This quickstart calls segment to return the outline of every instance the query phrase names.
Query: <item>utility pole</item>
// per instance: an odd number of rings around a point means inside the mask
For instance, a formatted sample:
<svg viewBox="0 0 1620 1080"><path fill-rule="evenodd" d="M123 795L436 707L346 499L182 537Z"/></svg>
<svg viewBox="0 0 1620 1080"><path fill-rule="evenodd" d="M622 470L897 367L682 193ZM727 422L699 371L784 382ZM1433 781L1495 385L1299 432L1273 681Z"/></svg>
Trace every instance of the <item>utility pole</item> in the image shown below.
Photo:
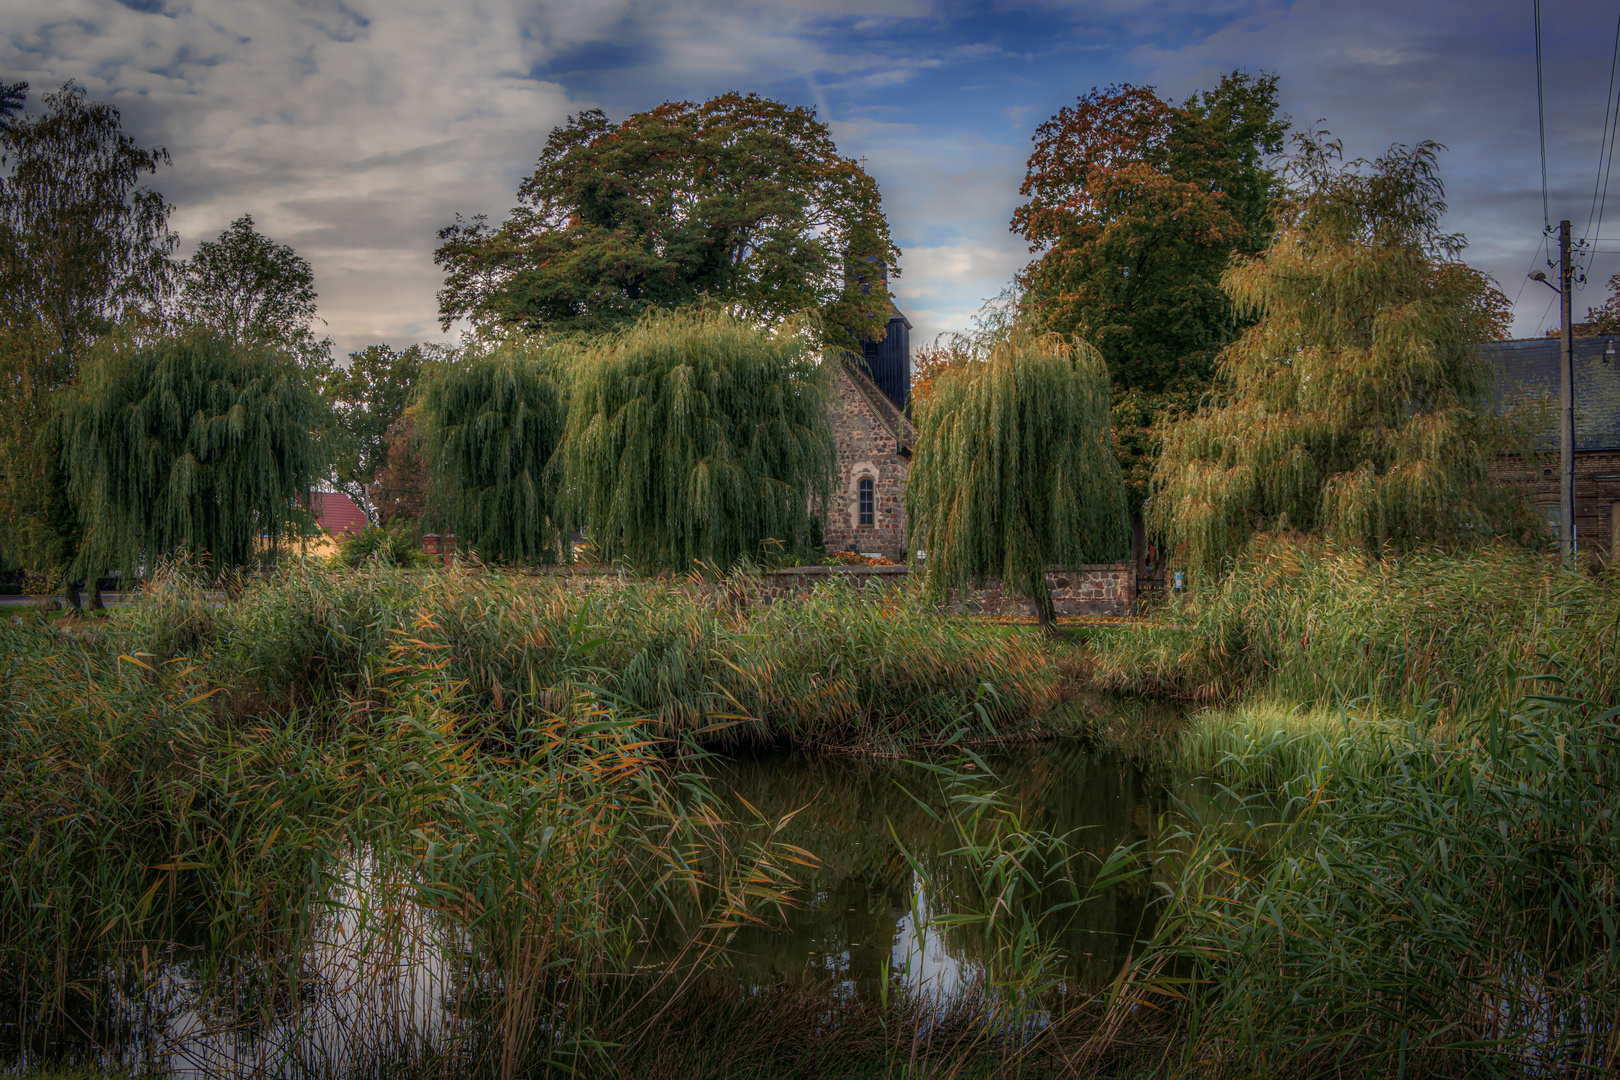
<svg viewBox="0 0 1620 1080"><path fill-rule="evenodd" d="M1559 231L1560 357L1560 512L1559 535L1561 556L1565 566L1574 566L1576 555L1574 456L1574 398L1572 350L1571 295L1571 225L1569 220L1562 220Z"/></svg>

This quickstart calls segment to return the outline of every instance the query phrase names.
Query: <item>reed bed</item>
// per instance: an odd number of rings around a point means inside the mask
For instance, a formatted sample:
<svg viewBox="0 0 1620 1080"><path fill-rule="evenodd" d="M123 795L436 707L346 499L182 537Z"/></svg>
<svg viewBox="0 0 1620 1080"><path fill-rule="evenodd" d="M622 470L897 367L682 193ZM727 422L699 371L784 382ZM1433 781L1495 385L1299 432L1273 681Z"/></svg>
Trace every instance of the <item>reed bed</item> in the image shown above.
<svg viewBox="0 0 1620 1080"><path fill-rule="evenodd" d="M680 942L678 962L699 971L736 927L762 924L789 899L803 852L782 844L772 821L727 821L701 772L705 743L886 744L993 732L1061 704L1063 677L1036 644L937 615L909 597L830 590L797 605L757 606L746 580L621 582L587 593L552 580L497 573L418 574L379 566L345 573L298 565L276 577L214 592L181 567L157 579L139 603L92 630L68 634L32 624L0 623L0 1040L28 1060L59 1053L72 1031L111 1041L134 1003L178 995L211 1017L209 1032L255 1032L263 1069L299 1069L341 983L377 1016L375 1043L345 1035L314 1071L435 1068L510 1076L603 1061L615 1015L606 991L627 972L670 962L651 943ZM390 1064L405 1002L388 1001L381 972L396 970L427 918L436 927L438 1042Z"/></svg>
<svg viewBox="0 0 1620 1080"><path fill-rule="evenodd" d="M1216 822L1189 831L1151 951L1161 973L1135 989L1142 1003L1168 1008L1183 1019L1164 1051L1179 1076L1596 1076L1620 1065L1620 924L1613 918L1620 847L1612 817L1620 766L1620 711L1566 698L1527 697L1501 715L1471 726L1467 741L1437 740L1418 726L1333 741L1310 766L1261 796L1241 828ZM1257 739L1223 760L1233 775L1272 775L1280 763L1272 748Z"/></svg>
<svg viewBox="0 0 1620 1080"><path fill-rule="evenodd" d="M1259 696L1331 710L1343 702L1409 715L1421 713L1439 722L1479 717L1509 705L1527 690L1524 677L1589 701L1615 703L1620 692L1620 572L1612 568L1597 574L1562 570L1544 557L1515 551L1485 551L1466 557L1418 555L1380 560L1322 545L1275 540L1256 546L1219 584L1161 614L1151 625L1126 627L1093 638L1094 678L1098 686L1150 696L1216 702Z"/></svg>
<svg viewBox="0 0 1620 1080"><path fill-rule="evenodd" d="M703 779L656 754L643 726L582 698L560 711L519 699L499 722L528 716L527 725L495 741L465 682L448 673L428 615L394 636L365 693L245 717L206 659L120 651L111 634L85 640L15 624L0 625L0 712L0 1040L13 1045L22 1061L56 1052L65 1033L92 1033L91 1045L133 1022L128 1009L175 981L199 988L184 1011L207 1013L220 1031L257 1032L292 1063L333 988L310 958L358 935L370 942L356 967L382 972L427 912L440 927L449 1040L465 1016L496 1035L477 1051L504 1078L593 1046L588 1009L593 982L631 966L652 925L681 919L688 948L699 957L731 928L784 901L790 859L766 836L742 837L717 815ZM357 1044L342 1051L348 1069L379 1048ZM230 612L204 605L197 610L217 627Z"/></svg>
<svg viewBox="0 0 1620 1080"><path fill-rule="evenodd" d="M124 639L160 656L206 655L215 676L254 709L378 694L388 683L390 645L409 632L440 652L447 674L463 683L472 709L504 716L518 699L556 712L584 693L603 706L644 719L656 738L692 736L719 747L751 742L832 745L900 743L949 737L970 717L983 735L1047 717L1074 696L1078 671L1029 635L1011 634L939 613L919 594L897 590L864 592L835 582L791 603L764 604L747 574L725 578L615 579L576 586L570 578L465 569L447 574L422 574L379 565L341 573L303 564L249 585L231 602L209 607L194 583L178 572L160 580L125 623ZM511 738L522 721L511 717L491 730Z"/></svg>
<svg viewBox="0 0 1620 1080"><path fill-rule="evenodd" d="M573 584L512 574L297 568L214 595L177 570L138 604L84 633L0 623L0 1042L49 1059L73 1030L110 1035L161 987L181 988L212 1032L260 1047L254 1068L293 1075L868 1076L1595 1076L1620 1065L1620 923L1616 923L1617 584L1512 554L1375 563L1353 554L1276 546L1165 620L1092 638L1094 670L1109 685L1228 701L1165 731L1168 763L1208 791L1153 828L1156 848L1089 848L984 788L985 760L932 761L946 809L916 804L957 840L940 860L886 853L896 872L949 882L962 903L941 921L980 939L985 982L944 1001L876 977L876 992L834 980L742 987L716 970L727 941L776 919L811 855L785 840L791 807L732 822L705 775L709 747L956 745L1061 711L1074 690L1076 657L1046 640L940 616L916 597L827 589L798 604L761 605L747 577ZM1106 885L1162 896L1124 968L1101 991L1064 982L1063 926ZM433 987L402 994L389 979L409 957L432 956ZM324 1043L323 1019L343 1010L368 1022Z"/></svg>

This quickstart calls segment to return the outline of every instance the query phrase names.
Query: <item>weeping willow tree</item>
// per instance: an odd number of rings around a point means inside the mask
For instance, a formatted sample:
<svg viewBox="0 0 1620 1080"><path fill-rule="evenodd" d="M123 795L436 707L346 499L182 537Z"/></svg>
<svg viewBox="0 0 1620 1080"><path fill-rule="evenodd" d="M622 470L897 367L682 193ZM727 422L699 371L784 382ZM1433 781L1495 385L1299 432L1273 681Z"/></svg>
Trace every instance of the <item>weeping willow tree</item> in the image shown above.
<svg viewBox="0 0 1620 1080"><path fill-rule="evenodd" d="M940 594L996 574L1007 592L1033 597L1041 626L1051 628L1055 615L1045 573L1050 566L1070 567L1124 557L1129 541L1123 480L1110 444L1110 380L1104 361L1090 345L1015 325L979 359L967 358L942 370L915 413L918 438L906 493L915 547L926 554L929 584Z"/></svg>
<svg viewBox="0 0 1620 1080"><path fill-rule="evenodd" d="M643 567L687 568L698 562L719 570L760 555L769 540L796 547L808 541L813 506L825 506L837 467L827 412L830 377L806 336L789 327L773 333L727 315L690 311L649 316L632 328L603 341L579 360L572 385L569 424L560 457L570 508L585 525L603 556Z"/></svg>
<svg viewBox="0 0 1620 1080"><path fill-rule="evenodd" d="M137 568L180 553L203 559L216 571L249 565L309 518L300 508L325 465L316 433L324 421L324 404L285 353L265 346L229 342L211 330L198 330L140 343L115 337L102 340L85 355L79 382L64 393L58 413L69 496L84 531L73 570L91 581L108 569L129 576Z"/></svg>
<svg viewBox="0 0 1620 1080"><path fill-rule="evenodd" d="M430 511L465 546L485 560L512 564L566 560L568 550L558 512L556 482L548 469L563 432L566 410L557 379L560 349L539 349L516 339L443 368L427 381L422 397L420 418L431 479Z"/></svg>
<svg viewBox="0 0 1620 1080"><path fill-rule="evenodd" d="M1504 330L1506 301L1485 277L1457 259L1466 241L1439 228L1445 205L1434 143L1395 147L1377 161L1342 164L1337 142L1302 135L1289 174L1294 193L1282 208L1284 227L1270 248L1257 258L1235 261L1222 282L1238 308L1259 320L1226 350L1219 367L1224 392L1190 417L1167 428L1149 509L1150 523L1202 578L1218 573L1259 530L1293 530L1374 550L1470 544L1522 523L1516 501L1487 475L1499 443L1488 403L1489 373L1478 346Z"/></svg>

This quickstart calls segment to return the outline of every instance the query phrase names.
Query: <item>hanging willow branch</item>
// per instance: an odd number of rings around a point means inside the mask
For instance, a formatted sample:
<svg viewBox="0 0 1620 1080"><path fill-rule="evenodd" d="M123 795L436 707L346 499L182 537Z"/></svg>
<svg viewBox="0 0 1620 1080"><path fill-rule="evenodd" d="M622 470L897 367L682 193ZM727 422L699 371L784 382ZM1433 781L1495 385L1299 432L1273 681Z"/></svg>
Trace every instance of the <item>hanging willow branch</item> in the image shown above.
<svg viewBox="0 0 1620 1080"><path fill-rule="evenodd" d="M928 579L939 594L997 574L1006 590L1033 597L1043 626L1054 617L1044 572L1051 566L1069 567L1121 558L1129 542L1122 479L1109 445L1110 385L1105 363L1091 346L1015 327L981 360L967 360L943 371L917 409L918 442L908 480L907 508L915 527L914 547L926 553Z"/></svg>
<svg viewBox="0 0 1620 1080"><path fill-rule="evenodd" d="M572 386L571 409L561 456L569 509L585 524L603 556L645 567L689 568L694 562L725 569L745 558L758 558L770 539L797 546L808 540L812 505L824 506L830 495L836 463L827 412L830 377L806 338L790 327L771 333L725 314L688 312L650 317L581 357Z"/></svg>
<svg viewBox="0 0 1620 1080"><path fill-rule="evenodd" d="M324 465L315 432L321 425L324 405L286 355L269 347L229 343L211 330L198 330L141 344L115 338L104 339L85 357L81 382L64 393L60 414L69 494L85 532L74 570L92 580L108 568L130 576L137 566L184 552L207 559L216 571L248 565L307 517L299 508Z"/></svg>
<svg viewBox="0 0 1620 1080"><path fill-rule="evenodd" d="M1489 411L1490 374L1478 346L1502 329L1505 300L1484 276L1456 259L1462 238L1438 232L1444 203L1432 144L1394 148L1367 172L1336 166L1336 146L1303 139L1293 170L1303 188L1285 209L1285 228L1262 257L1234 262L1222 282L1238 308L1259 317L1221 359L1224 395L1166 431L1149 509L1150 524L1176 547L1198 578L1217 575L1259 530L1294 530L1373 550L1464 546L1522 526L1523 507L1488 474L1500 438Z"/></svg>
<svg viewBox="0 0 1620 1080"><path fill-rule="evenodd" d="M568 551L557 514L555 481L547 471L564 429L565 408L554 373L561 353L513 342L441 370L424 388L421 417L433 481L433 506L460 542L488 561L515 563L566 559Z"/></svg>

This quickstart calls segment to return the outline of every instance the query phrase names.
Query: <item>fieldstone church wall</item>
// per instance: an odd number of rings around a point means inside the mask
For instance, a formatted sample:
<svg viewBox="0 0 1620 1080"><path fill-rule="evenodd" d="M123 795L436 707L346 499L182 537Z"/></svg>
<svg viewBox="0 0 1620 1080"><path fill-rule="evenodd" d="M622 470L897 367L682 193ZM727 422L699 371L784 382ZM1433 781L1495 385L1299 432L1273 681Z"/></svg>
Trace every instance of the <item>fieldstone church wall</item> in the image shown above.
<svg viewBox="0 0 1620 1080"><path fill-rule="evenodd" d="M828 551L852 550L899 559L905 552L908 531L903 500L915 433L909 421L854 362L842 358L835 373L829 418L837 455L839 480L826 514L825 544ZM859 500L861 479L870 479L873 487L873 522L869 525L861 525Z"/></svg>

